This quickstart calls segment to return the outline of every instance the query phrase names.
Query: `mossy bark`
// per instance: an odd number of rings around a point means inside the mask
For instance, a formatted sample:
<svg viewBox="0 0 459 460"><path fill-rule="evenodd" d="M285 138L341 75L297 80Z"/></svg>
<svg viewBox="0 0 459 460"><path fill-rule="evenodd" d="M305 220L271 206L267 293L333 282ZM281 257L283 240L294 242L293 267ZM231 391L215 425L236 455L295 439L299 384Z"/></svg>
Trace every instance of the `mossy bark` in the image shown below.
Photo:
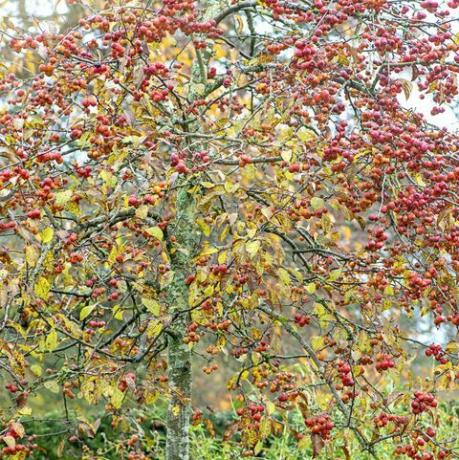
<svg viewBox="0 0 459 460"><path fill-rule="evenodd" d="M196 248L198 235L195 226L195 203L193 197L187 190L187 184L184 180L177 194L176 203L176 220L170 227L176 239L171 257L171 267L174 273L172 281L168 287L168 292L171 315L177 315L170 327L168 350L168 372L170 395L167 420L166 460L186 460L190 459L189 436L189 427L191 412L191 387L192 383L191 366L191 352L188 346L184 341L189 314L185 311L189 309L188 300L188 287L185 283L185 279L189 275L194 252ZM178 315L179 312L186 312Z"/></svg>

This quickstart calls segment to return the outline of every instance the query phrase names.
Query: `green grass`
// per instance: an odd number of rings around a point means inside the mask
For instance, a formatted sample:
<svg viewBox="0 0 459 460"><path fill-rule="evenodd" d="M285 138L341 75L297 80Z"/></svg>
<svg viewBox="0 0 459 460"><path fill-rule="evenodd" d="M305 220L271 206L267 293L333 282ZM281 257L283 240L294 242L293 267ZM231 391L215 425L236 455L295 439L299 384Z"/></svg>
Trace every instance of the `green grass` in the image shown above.
<svg viewBox="0 0 459 460"><path fill-rule="evenodd" d="M165 408L164 403L160 403L145 410L131 409L125 419L116 427L112 427L112 417L105 417L100 420L100 425L91 428L76 419L65 422L60 414L49 415L47 420L23 420L28 434L34 433L39 436L34 440L39 446L31 458L38 460L122 460L127 458L130 451L144 452L148 459L164 460L165 434L164 424ZM192 460L232 460L244 457L244 451L239 442L239 435L235 435L233 439L224 441L223 434L231 422L233 413L212 415L213 427L211 431L202 424L191 428L190 432ZM363 451L353 435L348 429L338 426L332 431L332 439L325 445L317 459L322 460L391 460L395 458L393 451L399 440L392 440L375 445L375 457ZM269 436L257 444L256 455L246 455L245 458L273 460L303 460L313 458L311 442L308 433L300 444L285 428L283 433ZM459 432L459 404L454 402L440 404L438 415L441 422L437 435L437 441L456 440L449 444L450 448L458 449L457 433ZM138 434L141 438L134 448L127 448L127 440L134 434ZM304 431L304 425L300 417L288 421L300 431ZM425 425L432 423L429 415L425 414ZM78 435L78 440L74 443L68 439L73 435ZM371 437L372 430L370 426L366 433L367 437ZM214 429L215 435L210 434Z"/></svg>

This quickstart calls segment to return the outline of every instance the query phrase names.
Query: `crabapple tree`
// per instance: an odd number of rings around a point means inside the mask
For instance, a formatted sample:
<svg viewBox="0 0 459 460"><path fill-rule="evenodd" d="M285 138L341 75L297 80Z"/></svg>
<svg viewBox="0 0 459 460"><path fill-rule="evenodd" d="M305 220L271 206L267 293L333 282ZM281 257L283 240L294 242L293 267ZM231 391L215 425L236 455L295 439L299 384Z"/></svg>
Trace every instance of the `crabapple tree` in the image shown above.
<svg viewBox="0 0 459 460"><path fill-rule="evenodd" d="M0 128L0 278L0 366L11 405L3 415L3 455L25 459L37 446L20 421L32 412L31 396L51 390L61 394L63 403L101 404L119 422L130 404L150 405L160 398L168 400L166 456L168 460L189 459L189 426L207 418L192 398L193 375L203 372L209 381L222 370L233 372L223 390L230 393L236 413L224 436L237 440L244 456L259 455L269 437L291 431L302 449L309 449L315 457L335 443L360 445L360 451L375 455L380 444L393 443L393 455L421 460L457 458L457 447L438 436L437 406L443 391L455 389L459 375L457 361L459 242L459 135L451 129L438 127L434 117L458 101L459 37L454 30L459 1L380 0L138 1L81 3L86 14L74 28L58 33L42 27L23 32L6 27L3 35L12 51L36 62L25 76L2 70ZM120 446L128 459L154 458L138 437ZM416 378L416 358L430 361L429 371ZM421 340L421 324L437 339ZM290 423L295 413L303 420L301 426Z"/></svg>

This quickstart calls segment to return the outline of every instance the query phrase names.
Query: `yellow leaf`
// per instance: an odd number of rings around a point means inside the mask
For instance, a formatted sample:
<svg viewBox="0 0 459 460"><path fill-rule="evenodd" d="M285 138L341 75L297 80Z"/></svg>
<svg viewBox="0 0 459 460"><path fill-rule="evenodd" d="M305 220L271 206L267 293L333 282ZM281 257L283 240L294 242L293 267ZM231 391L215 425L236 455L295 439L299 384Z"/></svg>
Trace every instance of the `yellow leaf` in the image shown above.
<svg viewBox="0 0 459 460"><path fill-rule="evenodd" d="M141 219L145 219L147 217L148 213L148 207L147 205L143 205L136 209L135 214L136 217Z"/></svg>
<svg viewBox="0 0 459 460"><path fill-rule="evenodd" d="M113 307L113 315L114 319L119 320L117 321L122 321L123 319L123 311L118 304Z"/></svg>
<svg viewBox="0 0 459 460"><path fill-rule="evenodd" d="M239 189L239 184L237 183L233 183L229 181L226 181L224 185L225 191L228 193L232 193Z"/></svg>
<svg viewBox="0 0 459 460"><path fill-rule="evenodd" d="M330 272L328 279L330 281L335 281L341 277L342 273L342 269L335 269Z"/></svg>
<svg viewBox="0 0 459 460"><path fill-rule="evenodd" d="M324 338L320 336L314 336L316 337L312 337L311 342L312 348L315 350L313 351L317 351L322 348L323 348L324 344Z"/></svg>
<svg viewBox="0 0 459 460"><path fill-rule="evenodd" d="M174 405L172 409L172 414L175 416L173 417L178 417L179 413L180 415L181 410L180 406L177 404L175 405Z"/></svg>
<svg viewBox="0 0 459 460"><path fill-rule="evenodd" d="M162 240L163 238L163 231L157 226L153 227L150 227L150 228L146 230L148 234L159 240Z"/></svg>
<svg viewBox="0 0 459 460"><path fill-rule="evenodd" d="M304 127L301 127L298 131L297 133L297 137L303 142L305 142L310 141L316 138L315 134L310 130Z"/></svg>
<svg viewBox="0 0 459 460"><path fill-rule="evenodd" d="M316 292L316 287L315 283L310 283L305 286L306 291L310 294L312 294Z"/></svg>
<svg viewBox="0 0 459 460"><path fill-rule="evenodd" d="M100 177L104 180L105 184L109 187L113 187L115 186L117 182L117 178L113 174L108 171L105 171L105 170L100 173Z"/></svg>
<svg viewBox="0 0 459 460"><path fill-rule="evenodd" d="M40 234L41 241L46 244L47 243L48 243L52 240L54 233L53 229L49 227L48 227L44 229Z"/></svg>
<svg viewBox="0 0 459 460"><path fill-rule="evenodd" d="M291 282L290 276L287 270L283 268L280 268L279 271L279 275L280 279L284 285L288 286Z"/></svg>
<svg viewBox="0 0 459 460"><path fill-rule="evenodd" d="M23 407L18 410L18 414L23 415L31 415L32 413L32 408L28 406L24 406L26 407Z"/></svg>
<svg viewBox="0 0 459 460"><path fill-rule="evenodd" d="M46 388L53 393L58 394L60 391L60 387L57 381L55 380L49 380L44 383L45 388Z"/></svg>
<svg viewBox="0 0 459 460"><path fill-rule="evenodd" d="M71 190L65 190L67 191L60 192L55 194L55 202L58 206L62 206L66 204L71 198L73 194L73 191Z"/></svg>
<svg viewBox="0 0 459 460"><path fill-rule="evenodd" d="M202 250L198 257L202 257L214 254L218 252L218 249L215 247L209 245L208 242L205 242Z"/></svg>
<svg viewBox="0 0 459 460"><path fill-rule="evenodd" d="M96 306L96 304L92 305L89 305L82 308L80 312L80 319L81 321L88 317L94 309Z"/></svg>
<svg viewBox="0 0 459 460"><path fill-rule="evenodd" d="M159 316L161 307L160 306L160 305L156 300L147 298L142 298L142 302L146 309L155 316Z"/></svg>
<svg viewBox="0 0 459 460"><path fill-rule="evenodd" d="M455 341L450 341L446 346L445 350L449 353L455 354L459 353L459 343Z"/></svg>
<svg viewBox="0 0 459 460"><path fill-rule="evenodd" d="M156 391L154 392L146 392L145 397L145 401L147 405L153 404L158 398L160 395L160 393Z"/></svg>
<svg viewBox="0 0 459 460"><path fill-rule="evenodd" d="M225 264L227 260L227 255L228 255L227 251L224 251L220 252L217 258L218 263L221 264Z"/></svg>
<svg viewBox="0 0 459 460"><path fill-rule="evenodd" d="M57 346L58 340L57 333L55 329L54 329L50 331L46 337L45 344L46 348L50 351L54 350Z"/></svg>
<svg viewBox="0 0 459 460"><path fill-rule="evenodd" d="M275 404L270 401L267 401L266 405L267 413L268 415L272 415L276 410L276 408Z"/></svg>
<svg viewBox="0 0 459 460"><path fill-rule="evenodd" d="M42 375L42 367L36 364L31 366L30 365L30 369L33 374L39 377L40 376Z"/></svg>
<svg viewBox="0 0 459 460"><path fill-rule="evenodd" d="M2 437L3 442L9 447L13 448L16 446L16 442L14 437L9 435Z"/></svg>
<svg viewBox="0 0 459 460"><path fill-rule="evenodd" d="M205 236L209 236L211 232L211 229L209 225L202 219L197 219L196 222L199 226Z"/></svg>
<svg viewBox="0 0 459 460"><path fill-rule="evenodd" d="M115 409L119 409L121 406L124 399L125 394L118 388L114 386L110 399L111 403Z"/></svg>
<svg viewBox="0 0 459 460"><path fill-rule="evenodd" d="M292 157L292 151L288 150L283 150L281 153L281 157L285 162L289 163L291 161Z"/></svg>
<svg viewBox="0 0 459 460"><path fill-rule="evenodd" d="M40 298L44 300L48 300L51 287L47 279L43 277L40 277L34 287L34 291L36 295Z"/></svg>
<svg viewBox="0 0 459 460"><path fill-rule="evenodd" d="M39 255L37 250L34 246L28 245L25 249L25 254L26 262L31 266L35 266L35 264L38 259Z"/></svg>
<svg viewBox="0 0 459 460"><path fill-rule="evenodd" d="M147 327L146 334L148 338L151 338L156 336L160 333L162 329L162 325L160 322L156 321L150 321Z"/></svg>
<svg viewBox="0 0 459 460"><path fill-rule="evenodd" d="M261 246L261 242L258 240L254 240L246 243L245 248L250 257L253 258L257 253Z"/></svg>

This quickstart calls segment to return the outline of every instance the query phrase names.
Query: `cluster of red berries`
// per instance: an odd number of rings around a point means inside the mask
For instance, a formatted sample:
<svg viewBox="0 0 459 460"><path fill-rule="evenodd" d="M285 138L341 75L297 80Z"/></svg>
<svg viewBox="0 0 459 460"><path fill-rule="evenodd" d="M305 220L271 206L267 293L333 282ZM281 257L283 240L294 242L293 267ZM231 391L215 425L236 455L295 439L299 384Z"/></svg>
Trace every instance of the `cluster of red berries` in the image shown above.
<svg viewBox="0 0 459 460"><path fill-rule="evenodd" d="M334 427L334 423L333 422L328 414L324 414L322 415L316 416L308 418L305 421L307 427L311 429L311 433L319 435L323 439L328 439L331 431Z"/></svg>
<svg viewBox="0 0 459 460"><path fill-rule="evenodd" d="M55 152L49 152L38 154L36 158L39 163L44 163L52 161L56 161L57 163L62 164L64 160L60 152L53 151Z"/></svg>
<svg viewBox="0 0 459 460"><path fill-rule="evenodd" d="M296 313L294 319L296 324L300 326L301 327L303 327L309 324L311 320L311 317L307 315L299 313Z"/></svg>
<svg viewBox="0 0 459 460"><path fill-rule="evenodd" d="M355 383L352 377L351 372L351 368L350 364L341 360L337 360L337 369L343 386L354 386Z"/></svg>
<svg viewBox="0 0 459 460"><path fill-rule="evenodd" d="M228 271L228 266L224 264L214 264L216 265L211 265L210 269L214 275L225 275Z"/></svg>
<svg viewBox="0 0 459 460"><path fill-rule="evenodd" d="M199 334L195 333L199 326L198 323L194 322L190 324L189 324L187 328L187 335L183 338L183 342L186 343L191 343L195 342L195 343L199 342L200 338L201 338Z"/></svg>
<svg viewBox="0 0 459 460"><path fill-rule="evenodd" d="M248 408L240 408L236 411L238 416L249 415L251 419L257 422L261 420L265 407L261 404L250 403L247 407Z"/></svg>
<svg viewBox="0 0 459 460"><path fill-rule="evenodd" d="M377 371L380 372L387 370L394 367L395 363L390 355L382 353L378 353L376 357L376 361L375 366Z"/></svg>
<svg viewBox="0 0 459 460"><path fill-rule="evenodd" d="M17 444L13 446L8 446L3 448L1 452L5 455L14 455L20 452L28 452L29 450L26 445Z"/></svg>
<svg viewBox="0 0 459 460"><path fill-rule="evenodd" d="M436 344L431 344L425 351L425 355L429 357L433 355L435 359L442 364L446 364L449 360L444 355L444 351L441 346L442 345Z"/></svg>
<svg viewBox="0 0 459 460"><path fill-rule="evenodd" d="M177 172L181 174L188 174L190 171L188 167L186 165L183 159L181 159L177 153L172 153L170 157L170 163L172 167L174 167Z"/></svg>
<svg viewBox="0 0 459 460"><path fill-rule="evenodd" d="M374 422L376 427L384 427L390 422L394 423L398 428L405 426L409 422L409 418L406 416L400 416L392 414L389 414L385 412L383 412L376 417L375 416Z"/></svg>
<svg viewBox="0 0 459 460"><path fill-rule="evenodd" d="M217 370L219 366L217 366L219 365L215 363L209 366L204 366L202 369L203 372L208 375Z"/></svg>
<svg viewBox="0 0 459 460"><path fill-rule="evenodd" d="M88 326L92 328L100 328L105 326L106 324L106 322L102 320L98 321L99 320L91 320L88 322Z"/></svg>
<svg viewBox="0 0 459 460"><path fill-rule="evenodd" d="M411 409L414 414L419 414L431 408L436 408L438 403L434 396L430 393L426 393L421 391L416 391L414 394L414 399L411 404Z"/></svg>
<svg viewBox="0 0 459 460"><path fill-rule="evenodd" d="M380 249L384 246L384 242L388 239L388 237L387 233L385 233L383 228L376 228L371 232L374 238L367 243L366 248L367 249L371 251L375 251Z"/></svg>

